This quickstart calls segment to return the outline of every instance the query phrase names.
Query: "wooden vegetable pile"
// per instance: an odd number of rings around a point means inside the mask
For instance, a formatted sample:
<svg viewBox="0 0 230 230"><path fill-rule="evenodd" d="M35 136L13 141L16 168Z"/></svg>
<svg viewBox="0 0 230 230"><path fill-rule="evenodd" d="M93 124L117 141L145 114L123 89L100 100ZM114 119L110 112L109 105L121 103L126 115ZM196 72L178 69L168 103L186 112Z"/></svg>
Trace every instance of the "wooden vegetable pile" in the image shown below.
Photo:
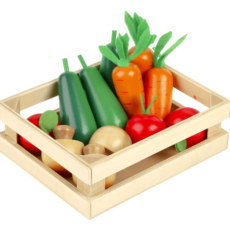
<svg viewBox="0 0 230 230"><path fill-rule="evenodd" d="M60 125L58 122L58 117L56 113L51 111L47 111L43 114L37 114L27 119L45 132L57 140L61 144L75 154L92 155L109 155L142 140L198 113L197 109L185 108L179 109L171 113L172 98L173 90L173 76L171 72L165 68L165 59L170 53L184 41L186 35L181 38L162 54L162 51L172 36L172 32L169 32L160 37L156 45L153 49L149 48L155 41L157 36L150 33L150 29L147 21L135 13L133 18L125 11L125 23L134 42L135 46L129 49L129 38L128 34L117 36L116 31L112 31L112 36L111 43L105 46L99 46L99 50L103 54L99 71L97 68L87 65L81 55L77 56L83 68L79 74L69 71L67 59L63 59L64 71L59 78L58 84L60 107ZM64 176L69 176L72 174L65 169L27 141L22 137L20 137L20 142L22 146L33 154L37 155L41 154L44 163L58 173ZM178 152L182 151L202 141L206 135L206 130L174 145ZM116 174L106 178L106 188L110 187L115 180ZM76 185L77 179L73 176Z"/></svg>

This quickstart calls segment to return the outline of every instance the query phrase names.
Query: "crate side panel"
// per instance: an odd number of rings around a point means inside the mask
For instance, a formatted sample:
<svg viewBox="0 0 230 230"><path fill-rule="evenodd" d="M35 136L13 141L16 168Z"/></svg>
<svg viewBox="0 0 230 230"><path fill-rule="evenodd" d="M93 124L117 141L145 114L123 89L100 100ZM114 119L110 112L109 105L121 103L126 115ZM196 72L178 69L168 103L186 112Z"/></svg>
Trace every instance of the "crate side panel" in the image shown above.
<svg viewBox="0 0 230 230"><path fill-rule="evenodd" d="M35 178L65 201L82 214L88 218L90 218L89 214L90 212L90 204L88 200L79 192L77 190L73 185L68 182L63 178L54 172L35 157L29 153L19 145L15 143L8 137L4 133L0 133L0 151L10 159L30 174Z"/></svg>
<svg viewBox="0 0 230 230"><path fill-rule="evenodd" d="M91 203L91 216L92 218L127 200L156 185L176 175L205 160L226 149L227 149L229 136L227 132L222 130L220 133L210 138L195 146L180 153L132 177L108 189L104 193L92 198Z"/></svg>
<svg viewBox="0 0 230 230"><path fill-rule="evenodd" d="M25 138L35 146L40 149L57 162L80 179L89 185L91 182L91 169L85 163L82 159L75 155L48 135L15 112L9 108L6 107L0 103L0 120L1 120L12 129Z"/></svg>
<svg viewBox="0 0 230 230"><path fill-rule="evenodd" d="M178 142L187 138L210 127L215 125L228 118L229 118L230 102L224 102L220 105L214 106L214 107L204 112L198 114L173 126L166 129L154 135L111 155L106 158L102 159L91 165L92 171L92 183L99 181L105 177L109 176L130 166L144 159L173 145Z"/></svg>

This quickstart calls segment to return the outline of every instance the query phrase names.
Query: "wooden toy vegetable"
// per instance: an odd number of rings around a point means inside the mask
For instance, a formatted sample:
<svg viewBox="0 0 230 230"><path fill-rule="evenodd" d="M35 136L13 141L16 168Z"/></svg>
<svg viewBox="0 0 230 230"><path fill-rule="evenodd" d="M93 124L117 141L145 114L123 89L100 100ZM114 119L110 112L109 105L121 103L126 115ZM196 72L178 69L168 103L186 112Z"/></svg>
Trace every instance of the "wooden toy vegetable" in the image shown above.
<svg viewBox="0 0 230 230"><path fill-rule="evenodd" d="M104 80L97 68L91 66L87 66L82 56L80 54L78 57L81 63L83 68L79 74L84 88L87 95L88 100L92 110L98 127L100 127L108 125L112 125L124 128L128 120L128 118L124 110L118 100ZM106 46L111 52L111 50Z"/></svg>
<svg viewBox="0 0 230 230"><path fill-rule="evenodd" d="M101 148L103 146L96 144L90 144L88 145L83 148L83 153L89 153L84 155L93 156L99 156L104 155L106 157L105 149ZM109 188L110 187L114 184L116 178L116 174L114 174L106 178L105 179L105 189ZM75 185L77 185L77 177L74 175L72 175L73 180ZM97 150L101 149L100 150L100 151Z"/></svg>
<svg viewBox="0 0 230 230"><path fill-rule="evenodd" d="M133 19L128 12L125 12L125 22L128 28L130 34L135 44L136 45L129 49L129 55L131 55L135 50L139 40L142 33L145 29L149 29L149 26L146 20L142 19L137 13L134 13ZM148 48L144 50L141 54L134 58L134 59L130 61L135 64L139 67L142 74L143 75L150 69L152 68L153 64L153 57L154 55L153 50L148 47ZM152 36L156 38L156 35L152 35Z"/></svg>
<svg viewBox="0 0 230 230"><path fill-rule="evenodd" d="M84 147L83 152L84 155L93 154L104 154L104 155L106 154L105 149L102 145L98 144L88 144L88 145Z"/></svg>
<svg viewBox="0 0 230 230"><path fill-rule="evenodd" d="M160 54L162 50L170 39L172 35L172 32L168 32L160 38L155 49L154 58L154 68L150 69L145 75L144 82L145 87L146 107L147 108L154 96L158 96L154 104L150 109L150 113L165 120L171 111L172 98L173 88L173 76L171 72L165 68L165 58L177 47L183 42L187 35L184 36L178 40L178 41L162 54Z"/></svg>
<svg viewBox="0 0 230 230"><path fill-rule="evenodd" d="M113 83L112 77L112 73L113 69L117 66L114 63L104 56L102 56L102 58L99 71L115 95L116 95L116 92ZM117 49L116 48L115 44L117 31L113 30L112 32L112 36L111 43L107 44L107 47L118 57Z"/></svg>
<svg viewBox="0 0 230 230"><path fill-rule="evenodd" d="M195 109L186 107L184 107L176 110L169 115L166 121L166 125L169 127L174 125L195 115L199 113L199 111ZM207 131L205 130L198 133L176 144L175 146L178 152L180 152L199 143L205 139Z"/></svg>
<svg viewBox="0 0 230 230"><path fill-rule="evenodd" d="M73 153L73 154L80 155L82 154L82 152L84 145L82 142L74 140L72 140L75 131L73 127L66 125L62 125L55 127L53 130L54 136L57 142L58 142L61 144ZM43 152L41 153L43 163L45 164L59 174L65 177L71 176L71 173Z"/></svg>
<svg viewBox="0 0 230 230"><path fill-rule="evenodd" d="M140 93L140 99L142 106L142 110L143 114L132 117L128 122L125 129L131 138L133 143L135 143L144 139L167 128L167 127L164 121L160 118L150 114L149 110L151 109L156 98L155 96L152 100L152 101L146 111L144 107L142 95Z"/></svg>
<svg viewBox="0 0 230 230"><path fill-rule="evenodd" d="M119 59L113 54L107 46L98 46L102 54L113 62L118 66L113 70L112 75L113 81L118 98L129 117L135 116L136 115L141 114L141 105L139 99L139 94L141 93L145 99L144 92L144 87L142 77L140 70L138 66L129 62L132 60L145 50L148 46L154 42L155 38L151 36L147 28L141 35L136 48L134 52L129 56L128 55L129 36L126 34L123 36L119 35L116 41L116 47L119 55Z"/></svg>
<svg viewBox="0 0 230 230"><path fill-rule="evenodd" d="M78 140L84 143L84 144L88 144L89 140L93 133L97 130L97 126L91 109L87 99L79 77L74 72L70 72L69 69L67 59L63 59L63 63L65 72L60 75L58 82L58 86L60 107L60 116L61 124L71 125L75 129L75 133L73 139Z"/></svg>
<svg viewBox="0 0 230 230"><path fill-rule="evenodd" d="M131 139L127 133L122 129L118 127L114 126L104 126L96 131L92 136L89 143L92 144L99 144L103 146L105 148L107 156L108 155L118 151L131 145L132 143Z"/></svg>
<svg viewBox="0 0 230 230"><path fill-rule="evenodd" d="M39 155L41 154L41 150L39 149L24 138L25 137L19 136L19 140L22 146L29 152L35 155ZM39 122L40 118L42 114L36 114L31 116L26 120L30 121L33 124L40 129ZM53 132L51 132L48 134L52 137L54 137L53 134ZM56 125L60 125L59 123Z"/></svg>

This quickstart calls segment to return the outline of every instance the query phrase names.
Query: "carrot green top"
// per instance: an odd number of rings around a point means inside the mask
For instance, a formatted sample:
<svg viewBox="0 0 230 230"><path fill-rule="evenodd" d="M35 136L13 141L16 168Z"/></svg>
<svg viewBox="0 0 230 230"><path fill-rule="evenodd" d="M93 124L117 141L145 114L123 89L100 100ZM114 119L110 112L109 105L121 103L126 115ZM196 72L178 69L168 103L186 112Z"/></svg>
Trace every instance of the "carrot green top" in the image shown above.
<svg viewBox="0 0 230 230"><path fill-rule="evenodd" d="M136 13L135 12L133 17L132 18L128 12L125 12L125 22L128 28L130 34L136 46L138 46L137 45L142 34L146 29L149 29L149 26L146 20L141 17ZM153 35L151 36L155 36L157 35Z"/></svg>
<svg viewBox="0 0 230 230"><path fill-rule="evenodd" d="M118 52L119 58L106 46L99 46L99 49L102 54L118 66L123 67L128 67L131 60L132 60L139 55L146 49L155 41L156 37L156 35L151 35L148 27L141 35L138 41L135 51L129 56L128 57L129 37L127 33L121 37L120 33L119 35L116 39L115 44L116 47Z"/></svg>
<svg viewBox="0 0 230 230"><path fill-rule="evenodd" d="M165 60L168 55L182 43L185 39L187 35L187 34L182 37L176 42L167 50L162 54L161 53L161 52L165 46L171 38L172 37L172 33L171 31L160 37L160 38L156 46L156 47L153 48L155 52L154 53L154 67L164 68L165 66Z"/></svg>

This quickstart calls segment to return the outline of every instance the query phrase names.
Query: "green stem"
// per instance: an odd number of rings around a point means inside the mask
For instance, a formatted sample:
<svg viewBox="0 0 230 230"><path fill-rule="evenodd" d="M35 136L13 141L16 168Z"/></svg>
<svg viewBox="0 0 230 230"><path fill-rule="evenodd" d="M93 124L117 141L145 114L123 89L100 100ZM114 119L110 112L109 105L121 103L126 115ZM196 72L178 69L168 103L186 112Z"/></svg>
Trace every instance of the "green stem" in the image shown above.
<svg viewBox="0 0 230 230"><path fill-rule="evenodd" d="M142 94L140 94L140 98L141 104L142 114L144 115L146 111L145 112L145 108L144 104Z"/></svg>
<svg viewBox="0 0 230 230"><path fill-rule="evenodd" d="M117 31L115 30L112 31L112 35L111 44L114 45L115 45L116 38L117 34Z"/></svg>
<svg viewBox="0 0 230 230"><path fill-rule="evenodd" d="M69 72L69 69L68 62L67 58L65 58L61 61L63 61L63 64L65 72Z"/></svg>
<svg viewBox="0 0 230 230"><path fill-rule="evenodd" d="M151 114L150 111L151 108L153 104L157 97L158 96L154 96L154 97L151 102L147 109L146 109L145 113L147 114Z"/></svg>
<svg viewBox="0 0 230 230"><path fill-rule="evenodd" d="M78 58L83 68L87 68L87 66L84 59L83 59L82 55L79 55Z"/></svg>
<svg viewBox="0 0 230 230"><path fill-rule="evenodd" d="M140 94L140 98L141 104L142 114L145 115L151 115L150 111L149 111L151 108L153 104L157 97L158 96L154 96L154 97L151 102L147 109L145 109L143 99L142 94Z"/></svg>

